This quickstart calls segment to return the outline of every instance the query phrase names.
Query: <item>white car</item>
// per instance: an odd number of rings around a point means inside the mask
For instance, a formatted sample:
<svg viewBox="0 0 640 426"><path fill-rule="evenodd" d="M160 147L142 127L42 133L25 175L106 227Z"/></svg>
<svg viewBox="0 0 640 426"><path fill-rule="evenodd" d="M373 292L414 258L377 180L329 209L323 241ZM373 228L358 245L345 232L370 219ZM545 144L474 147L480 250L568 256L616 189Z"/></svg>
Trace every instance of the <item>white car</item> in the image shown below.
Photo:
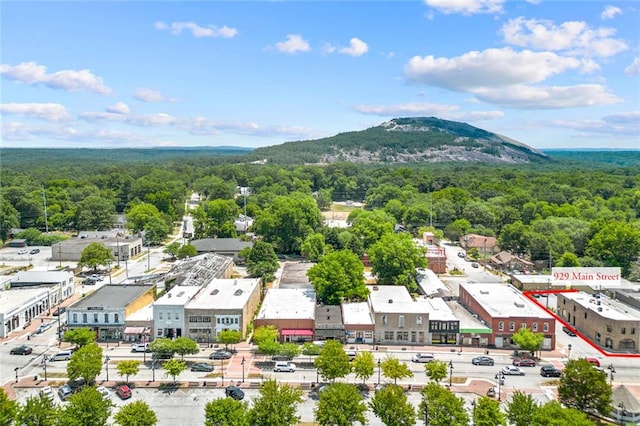
<svg viewBox="0 0 640 426"><path fill-rule="evenodd" d="M110 391L104 386L99 386L95 389L102 395L103 399L110 399L111 397Z"/></svg>
<svg viewBox="0 0 640 426"><path fill-rule="evenodd" d="M150 352L149 343L141 343L137 344L133 344L131 347L131 352Z"/></svg>
<svg viewBox="0 0 640 426"><path fill-rule="evenodd" d="M295 372L296 370L296 366L294 363L288 362L276 362L274 368L274 372Z"/></svg>
<svg viewBox="0 0 640 426"><path fill-rule="evenodd" d="M524 370L516 366L508 365L503 367L501 371L505 375L515 375L524 376L525 374Z"/></svg>
<svg viewBox="0 0 640 426"><path fill-rule="evenodd" d="M20 250L18 251L18 255L23 255L28 253L29 252L25 249Z"/></svg>
<svg viewBox="0 0 640 426"><path fill-rule="evenodd" d="M40 394L44 396L50 400L51 401L53 401L55 397L55 393L51 387L49 386L45 386L40 390Z"/></svg>
<svg viewBox="0 0 640 426"><path fill-rule="evenodd" d="M412 362L417 363L427 363L431 362L435 360L435 356L432 354L417 353L412 359Z"/></svg>

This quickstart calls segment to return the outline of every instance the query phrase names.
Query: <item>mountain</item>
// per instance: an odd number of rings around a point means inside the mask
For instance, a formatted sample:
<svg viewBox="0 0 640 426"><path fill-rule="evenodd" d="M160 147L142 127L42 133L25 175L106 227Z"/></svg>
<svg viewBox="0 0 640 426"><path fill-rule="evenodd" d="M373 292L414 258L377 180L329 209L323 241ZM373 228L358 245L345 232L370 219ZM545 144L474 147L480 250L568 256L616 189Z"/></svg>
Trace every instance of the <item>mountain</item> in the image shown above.
<svg viewBox="0 0 640 426"><path fill-rule="evenodd" d="M517 141L464 123L445 120L433 117L411 117L407 118L396 118L366 130L342 133L326 138L285 143L280 145L254 149L246 158L282 164L308 163L319 163L323 164L346 161L357 163L409 163L464 162L499 163L511 164L549 162L550 157L544 153Z"/></svg>

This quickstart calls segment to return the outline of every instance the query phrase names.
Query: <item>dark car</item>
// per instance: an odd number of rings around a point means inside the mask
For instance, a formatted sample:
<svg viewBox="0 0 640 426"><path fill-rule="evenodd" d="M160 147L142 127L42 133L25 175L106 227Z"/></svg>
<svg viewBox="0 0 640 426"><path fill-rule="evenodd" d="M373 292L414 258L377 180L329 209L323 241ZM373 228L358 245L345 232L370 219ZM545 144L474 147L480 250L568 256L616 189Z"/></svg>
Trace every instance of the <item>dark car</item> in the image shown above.
<svg viewBox="0 0 640 426"><path fill-rule="evenodd" d="M31 250L30 253L31 254L36 254L40 252L40 249L36 248L35 248Z"/></svg>
<svg viewBox="0 0 640 426"><path fill-rule="evenodd" d="M116 388L116 393L122 400L126 399L131 398L132 394L131 388L129 386L125 385L121 385Z"/></svg>
<svg viewBox="0 0 640 426"><path fill-rule="evenodd" d="M535 367L537 364L535 360L530 358L515 358L512 363L514 366L527 367Z"/></svg>
<svg viewBox="0 0 640 426"><path fill-rule="evenodd" d="M197 363L192 365L191 367L191 371L194 372L213 372L215 367L211 364L202 362L201 363Z"/></svg>
<svg viewBox="0 0 640 426"><path fill-rule="evenodd" d="M152 360L158 362L162 362L173 358L173 353L159 352L154 352L152 355Z"/></svg>
<svg viewBox="0 0 640 426"><path fill-rule="evenodd" d="M571 329L569 327L563 326L562 329L566 334L572 337L576 337L576 333Z"/></svg>
<svg viewBox="0 0 640 426"><path fill-rule="evenodd" d="M210 354L209 358L218 360L225 359L230 359L232 355L230 352L222 350L218 351L216 351L211 354Z"/></svg>
<svg viewBox="0 0 640 426"><path fill-rule="evenodd" d="M10 354L13 355L27 355L31 354L33 350L30 346L24 345L10 349Z"/></svg>
<svg viewBox="0 0 640 426"><path fill-rule="evenodd" d="M493 366L495 363L493 358L486 356L479 356L472 359L472 364L475 365L484 365Z"/></svg>
<svg viewBox="0 0 640 426"><path fill-rule="evenodd" d="M242 400L244 397L244 393L239 387L233 386L229 386L225 388L225 394L226 396L236 400Z"/></svg>
<svg viewBox="0 0 640 426"><path fill-rule="evenodd" d="M86 384L86 383L85 379L80 377L72 380L69 380L67 384L72 390L73 392L74 393L82 389Z"/></svg>
<svg viewBox="0 0 640 426"><path fill-rule="evenodd" d="M562 373L562 371L554 366L550 365L546 365L548 366L542 366L540 370L540 372L541 376L546 377L560 377Z"/></svg>

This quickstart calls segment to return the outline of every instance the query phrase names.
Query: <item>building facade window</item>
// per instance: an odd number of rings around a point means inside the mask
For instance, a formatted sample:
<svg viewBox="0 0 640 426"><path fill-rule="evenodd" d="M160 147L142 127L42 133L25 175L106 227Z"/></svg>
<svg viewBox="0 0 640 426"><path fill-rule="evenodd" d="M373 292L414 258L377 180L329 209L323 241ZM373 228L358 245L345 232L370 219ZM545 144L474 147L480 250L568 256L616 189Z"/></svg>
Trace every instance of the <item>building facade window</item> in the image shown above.
<svg viewBox="0 0 640 426"><path fill-rule="evenodd" d="M78 321L77 317L77 313L73 313L73 323L77 323Z"/></svg>
<svg viewBox="0 0 640 426"><path fill-rule="evenodd" d="M384 338L384 340L391 341L395 340L394 339L394 332L392 331L385 331Z"/></svg>
<svg viewBox="0 0 640 426"><path fill-rule="evenodd" d="M115 323L119 323L119 315L120 314L116 313L114 315L114 321Z"/></svg>
<svg viewBox="0 0 640 426"><path fill-rule="evenodd" d="M108 313L104 313L104 323L109 323L109 317Z"/></svg>
<svg viewBox="0 0 640 426"><path fill-rule="evenodd" d="M607 332L610 332L608 333L612 332L612 328L611 325L607 325L606 328Z"/></svg>
<svg viewBox="0 0 640 426"><path fill-rule="evenodd" d="M399 315L398 322L398 327L400 328L404 328L405 323L405 319L404 315Z"/></svg>
<svg viewBox="0 0 640 426"><path fill-rule="evenodd" d="M498 324L498 331L504 331L504 322L502 321L501 320Z"/></svg>
<svg viewBox="0 0 640 426"><path fill-rule="evenodd" d="M515 331L515 322L510 322L509 325L509 331Z"/></svg>
<svg viewBox="0 0 640 426"><path fill-rule="evenodd" d="M98 323L99 322L98 315L97 313L94 313L93 318L94 316L93 321L94 323Z"/></svg>
<svg viewBox="0 0 640 426"><path fill-rule="evenodd" d="M538 324L539 323L536 322L532 323L532 330L533 332L537 332L538 330Z"/></svg>
<svg viewBox="0 0 640 426"><path fill-rule="evenodd" d="M159 320L163 320L163 312L159 312Z"/></svg>
<svg viewBox="0 0 640 426"><path fill-rule="evenodd" d="M544 324L543 322L543 332L548 332L549 330L549 323L545 322Z"/></svg>
<svg viewBox="0 0 640 426"><path fill-rule="evenodd" d="M83 320L82 322L86 324L87 322L88 324L88 315L85 313L83 313Z"/></svg>
<svg viewBox="0 0 640 426"><path fill-rule="evenodd" d="M416 325L422 325L422 316L417 316L416 319Z"/></svg>
<svg viewBox="0 0 640 426"><path fill-rule="evenodd" d="M382 317L382 324L385 325L387 324L387 317L388 316L384 315Z"/></svg>

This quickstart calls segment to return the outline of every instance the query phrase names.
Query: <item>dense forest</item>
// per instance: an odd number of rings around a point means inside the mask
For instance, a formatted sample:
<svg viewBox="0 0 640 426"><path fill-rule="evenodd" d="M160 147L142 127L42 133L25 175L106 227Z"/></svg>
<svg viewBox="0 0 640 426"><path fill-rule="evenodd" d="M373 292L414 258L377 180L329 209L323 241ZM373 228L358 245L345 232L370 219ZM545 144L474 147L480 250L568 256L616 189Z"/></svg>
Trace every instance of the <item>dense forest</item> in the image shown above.
<svg viewBox="0 0 640 426"><path fill-rule="evenodd" d="M513 165L470 163L455 163L396 165L337 163L322 165L247 164L232 150L223 154L212 149L156 150L40 150L2 149L0 229L3 242L13 228L28 229L31 240L46 244L52 240L36 235L48 229L48 237L90 229L110 228L116 213L125 213L130 231L148 233L150 242L159 242L168 233L173 222L182 220L185 199L195 190L207 199L194 213L197 237L236 236L233 221L242 211L255 218L255 229L281 253L300 253L307 239L319 235L334 249L367 250L366 241L372 230L361 217L358 225L349 230L327 229L318 218L320 210L326 209L335 201L353 200L363 202L373 225L390 220L402 224L416 234L430 224L444 237L453 240L468 232L497 237L502 248L537 261L547 261L553 266L621 266L626 277L639 279L640 221L640 152L553 152L545 163ZM247 198L238 195L238 186L251 188ZM47 218L45 223L44 199L47 207Z"/></svg>

